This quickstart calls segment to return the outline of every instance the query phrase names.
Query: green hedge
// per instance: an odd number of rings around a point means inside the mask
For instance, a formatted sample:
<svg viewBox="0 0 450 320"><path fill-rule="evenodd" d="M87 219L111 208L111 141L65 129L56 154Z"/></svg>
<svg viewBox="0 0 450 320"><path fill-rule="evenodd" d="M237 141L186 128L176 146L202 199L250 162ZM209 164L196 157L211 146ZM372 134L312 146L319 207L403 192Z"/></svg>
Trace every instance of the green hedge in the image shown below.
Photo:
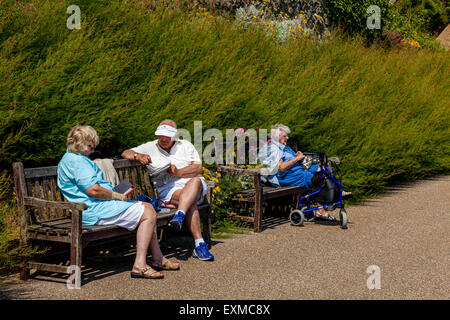
<svg viewBox="0 0 450 320"><path fill-rule="evenodd" d="M345 40L338 36L320 46L312 41L291 41L281 47L256 26L246 29L222 19L201 20L193 13L176 9L148 8L143 2L105 1L78 1L82 15L81 30L67 30L66 25L68 1L32 1L36 10L25 11L14 1L2 1L0 8L0 168L10 170L12 161L24 161L26 166L56 165L65 151L65 138L71 127L78 123L94 125L102 138L94 157L118 157L123 150L154 138L153 132L160 119L171 117L182 127L192 131L194 120L203 120L203 128L267 128L272 124L280 122L289 125L302 150L321 150L344 159L342 167L344 186L361 198L381 191L382 187L394 179L414 179L436 173L448 173L450 161L448 99L446 92L450 91L448 53L421 50L417 52L377 50L365 47L358 39Z"/></svg>

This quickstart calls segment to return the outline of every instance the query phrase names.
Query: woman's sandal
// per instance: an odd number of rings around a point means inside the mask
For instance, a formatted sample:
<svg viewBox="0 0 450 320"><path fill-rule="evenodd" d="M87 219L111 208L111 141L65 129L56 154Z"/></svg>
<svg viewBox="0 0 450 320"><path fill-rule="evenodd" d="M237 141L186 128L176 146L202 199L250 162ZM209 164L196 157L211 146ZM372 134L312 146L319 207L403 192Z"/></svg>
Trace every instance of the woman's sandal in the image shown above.
<svg viewBox="0 0 450 320"><path fill-rule="evenodd" d="M152 263L152 267L156 270L160 271L161 270L168 270L172 271L181 269L180 268L180 265L178 261L175 263L165 258L163 258L162 262L158 265L153 265Z"/></svg>
<svg viewBox="0 0 450 320"><path fill-rule="evenodd" d="M335 218L329 214L323 215L318 212L316 212L315 218L318 219L328 221L336 221L336 218Z"/></svg>
<svg viewBox="0 0 450 320"><path fill-rule="evenodd" d="M137 272L131 271L131 278L137 278L156 279L162 279L164 278L164 274L158 271L157 271L150 267L146 267L148 268L143 268L138 271L140 272Z"/></svg>

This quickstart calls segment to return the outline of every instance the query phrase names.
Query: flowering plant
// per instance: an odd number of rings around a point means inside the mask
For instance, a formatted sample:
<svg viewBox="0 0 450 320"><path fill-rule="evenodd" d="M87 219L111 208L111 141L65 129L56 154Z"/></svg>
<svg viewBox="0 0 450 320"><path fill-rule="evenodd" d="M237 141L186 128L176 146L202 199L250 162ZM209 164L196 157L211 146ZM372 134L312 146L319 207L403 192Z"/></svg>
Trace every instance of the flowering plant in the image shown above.
<svg viewBox="0 0 450 320"><path fill-rule="evenodd" d="M392 32L388 30L383 30L387 42L390 46L395 47L414 49L418 49L421 48L421 47L417 40L413 39L412 39L401 33L397 32Z"/></svg>

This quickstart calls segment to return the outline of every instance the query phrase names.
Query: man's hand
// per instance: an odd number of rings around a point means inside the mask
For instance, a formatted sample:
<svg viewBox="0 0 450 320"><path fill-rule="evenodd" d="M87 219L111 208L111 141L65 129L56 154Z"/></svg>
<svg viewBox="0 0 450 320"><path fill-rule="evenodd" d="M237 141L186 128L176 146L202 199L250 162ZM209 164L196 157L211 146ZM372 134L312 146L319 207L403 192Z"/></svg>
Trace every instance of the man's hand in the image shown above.
<svg viewBox="0 0 450 320"><path fill-rule="evenodd" d="M150 157L149 155L137 153L136 156L136 160L140 162L141 164L146 165L147 165L152 162Z"/></svg>
<svg viewBox="0 0 450 320"><path fill-rule="evenodd" d="M176 177L180 176L178 174L180 173L177 171L179 171L175 165L171 164L171 165L167 170L168 173Z"/></svg>

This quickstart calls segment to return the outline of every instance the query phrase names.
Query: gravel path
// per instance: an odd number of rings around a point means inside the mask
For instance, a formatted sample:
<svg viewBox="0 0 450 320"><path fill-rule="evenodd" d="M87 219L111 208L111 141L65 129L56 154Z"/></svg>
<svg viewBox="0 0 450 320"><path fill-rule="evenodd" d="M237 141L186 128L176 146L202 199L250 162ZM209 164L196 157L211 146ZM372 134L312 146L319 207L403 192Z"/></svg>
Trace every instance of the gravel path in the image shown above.
<svg viewBox="0 0 450 320"><path fill-rule="evenodd" d="M285 220L267 228L261 233L240 234L228 239L214 239L212 251L216 258L215 262L201 262L190 257L190 243L179 244L172 241L170 246L163 247L163 252L181 261L183 270L176 272L167 272L164 280L130 279L129 272L133 258L133 254L119 259L109 258L98 259L97 263L90 262L95 268L86 270L84 283L81 290L66 289L64 277L49 277L44 274L37 275L27 282L18 281L16 275L10 278L8 283L0 287L0 298L7 299L227 299L390 299L449 299L449 240L450 176L442 176L393 188L381 198L348 208L349 228L345 231L338 227L307 223L302 227L293 227ZM366 271L372 264L379 267L381 278L381 289L369 290L367 286L369 275Z"/></svg>

